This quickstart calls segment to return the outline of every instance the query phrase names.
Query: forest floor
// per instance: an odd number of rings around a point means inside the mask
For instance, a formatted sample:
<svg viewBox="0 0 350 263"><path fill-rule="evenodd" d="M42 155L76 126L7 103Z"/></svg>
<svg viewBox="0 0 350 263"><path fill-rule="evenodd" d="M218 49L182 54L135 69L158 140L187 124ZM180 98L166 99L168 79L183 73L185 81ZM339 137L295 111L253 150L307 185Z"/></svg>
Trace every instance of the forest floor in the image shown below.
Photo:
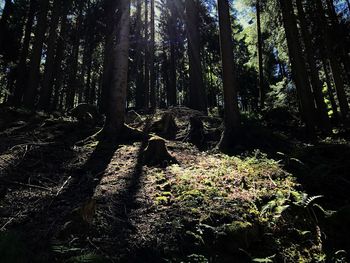
<svg viewBox="0 0 350 263"><path fill-rule="evenodd" d="M143 164L142 156L148 141L134 141L115 144L84 139L96 133L100 129L85 126L69 117L57 115L48 115L0 107L0 262L347 262L350 251L350 142L346 134L339 131L337 135L311 142L304 140L296 126L280 125L279 121L272 127L260 121L244 118L245 131L235 153L231 157L217 152L214 147L220 138L221 120L215 117L207 117L186 108L172 108L167 111L174 115L179 128L175 139L166 141L169 152L179 163L160 167L149 167ZM189 119L195 115L203 121L207 140L198 147L186 141ZM127 119L130 126L142 129L148 121L159 119L164 111L157 111L153 116L130 113Z"/></svg>

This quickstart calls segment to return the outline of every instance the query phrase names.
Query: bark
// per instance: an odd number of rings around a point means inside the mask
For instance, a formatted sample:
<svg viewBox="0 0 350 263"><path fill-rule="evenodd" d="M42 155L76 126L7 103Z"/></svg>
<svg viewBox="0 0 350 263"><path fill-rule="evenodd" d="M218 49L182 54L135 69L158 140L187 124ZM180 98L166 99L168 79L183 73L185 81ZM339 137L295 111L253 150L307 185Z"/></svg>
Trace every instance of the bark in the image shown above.
<svg viewBox="0 0 350 263"><path fill-rule="evenodd" d="M135 56L136 56L135 70L136 76L136 90L135 99L136 105L135 105L137 109L142 109L144 106L145 97L145 93L143 66L143 58L142 53L144 46L143 40L141 35L142 25L142 20L141 16L142 6L141 0L137 0L136 5L136 20L135 37L134 41L136 42L136 52Z"/></svg>
<svg viewBox="0 0 350 263"><path fill-rule="evenodd" d="M333 112L333 118L336 120L338 120L339 115L338 111L338 107L335 100L334 95L334 91L333 89L331 80L329 71L327 65L327 63L325 59L323 59L322 62L324 70L326 80L327 88L327 93L330 100Z"/></svg>
<svg viewBox="0 0 350 263"><path fill-rule="evenodd" d="M35 101L38 89L40 78L40 67L44 42L47 25L47 16L49 5L49 0L40 0L39 5L38 20L35 32L35 37L32 52L30 63L28 83L24 92L23 101L24 106L29 109L33 109L35 105Z"/></svg>
<svg viewBox="0 0 350 263"><path fill-rule="evenodd" d="M349 80L350 80L350 58L349 54L350 50L349 47L346 46L348 33L348 29L347 29L343 27L345 26L340 24L338 16L336 12L333 0L326 0L328 17L330 18L331 24L331 40L333 41L332 46L335 51L335 52L339 57L339 61L344 65L345 71L344 73L346 74Z"/></svg>
<svg viewBox="0 0 350 263"><path fill-rule="evenodd" d="M150 100L149 91L149 82L150 78L149 73L150 75L149 68L149 30L148 5L148 0L145 0L145 17L144 40L145 40L144 47L144 55L145 53L144 60L144 78L145 76L144 83L144 108L147 109L149 108L149 98Z"/></svg>
<svg viewBox="0 0 350 263"><path fill-rule="evenodd" d="M59 22L60 13L61 13L62 0L55 0L53 6L53 11L50 26L49 36L47 45L48 47L46 58L45 67L42 86L40 91L40 95L38 107L39 109L48 111L50 108L50 102L52 95L53 87L53 83L55 54L57 42L57 29Z"/></svg>
<svg viewBox="0 0 350 263"><path fill-rule="evenodd" d="M314 96L316 103L320 129L321 129L325 132L331 132L331 124L328 115L327 108L322 91L322 84L319 78L319 74L312 45L312 42L308 28L308 23L306 19L304 9L301 0L296 1L297 6L299 19L300 23L301 34L304 42L305 48L306 57L308 65L308 69Z"/></svg>
<svg viewBox="0 0 350 263"><path fill-rule="evenodd" d="M63 77L63 71L62 62L64 57L66 46L66 38L68 18L68 13L72 3L72 0L65 0L64 3L61 22L60 27L60 34L57 41L57 45L55 57L54 74L53 78L54 80L54 86L53 88L54 92L53 99L50 106L50 110L54 110L58 108L59 102L59 98L63 96L63 91L62 87L64 78Z"/></svg>
<svg viewBox="0 0 350 263"><path fill-rule="evenodd" d="M116 28L116 42L113 46L113 51L114 55L112 71L113 77L112 77L108 108L106 116L106 122L104 127L102 133L108 139L114 139L116 135L119 137L124 126L125 110L126 100L127 82L128 70L129 48L130 15L130 0L119 0L120 10L120 21L117 25L113 24Z"/></svg>
<svg viewBox="0 0 350 263"><path fill-rule="evenodd" d="M176 159L172 156L170 154L167 149L165 140L159 137L156 137L156 136L149 139L147 147L144 151L143 154L143 164L145 164L149 166L158 166L165 167L170 164L176 164L178 163Z"/></svg>
<svg viewBox="0 0 350 263"><path fill-rule="evenodd" d="M151 0L151 19L150 23L151 31L150 54L150 105L151 109L155 109L156 107L156 90L155 92L156 87L156 83L155 62L155 0Z"/></svg>
<svg viewBox="0 0 350 263"><path fill-rule="evenodd" d="M77 80L78 68L79 54L80 44L81 32L83 20L83 11L84 1L80 0L78 4L78 9L79 11L75 27L75 31L74 35L73 44L71 55L72 60L71 61L70 65L71 71L70 73L68 87L66 101L66 108L69 109L73 108L75 103L75 98L78 86L78 78Z"/></svg>
<svg viewBox="0 0 350 263"><path fill-rule="evenodd" d="M315 4L317 15L316 20L319 27L321 37L326 54L326 56L330 63L334 82L335 86L341 114L343 120L346 120L347 116L349 112L349 106L346 95L344 85L344 81L342 75L342 69L340 64L337 58L333 43L331 38L330 29L328 25L325 17L325 13L322 4L321 0L315 0Z"/></svg>
<svg viewBox="0 0 350 263"><path fill-rule="evenodd" d="M115 33L116 28L115 23L119 23L119 15L118 8L119 2L112 0L107 0L105 5L106 19L105 45L103 71L101 89L99 101L99 111L106 114L109 97L110 88L111 84L112 76L112 72L114 57L113 48L115 37L116 31Z"/></svg>
<svg viewBox="0 0 350 263"><path fill-rule="evenodd" d="M220 31L220 44L222 64L223 78L224 100L224 121L225 129L223 135L219 144L219 148L224 151L231 145L240 126L240 118L239 114L237 94L238 84L235 75L233 47L231 24L230 16L229 9L230 11L228 0L218 0L219 25Z"/></svg>
<svg viewBox="0 0 350 263"><path fill-rule="evenodd" d="M4 50L3 49L3 43L6 38L4 38L5 32L6 34L6 29L8 26L9 21L8 20L10 19L12 7L13 4L11 0L5 0L5 2L2 15L0 21L0 51Z"/></svg>
<svg viewBox="0 0 350 263"><path fill-rule="evenodd" d="M261 110L264 106L265 100L265 92L264 79L263 58L263 48L261 24L261 5L260 0L256 0L256 7L257 25L257 29L258 41L257 45L258 59L258 69L259 67L258 84L259 94L260 106Z"/></svg>
<svg viewBox="0 0 350 263"><path fill-rule="evenodd" d="M199 22L199 17L198 2L195 0L186 0L186 26L188 45L189 68L190 78L189 97L190 107L203 112L207 112L205 89L203 79L201 62L200 55L200 45Z"/></svg>
<svg viewBox="0 0 350 263"><path fill-rule="evenodd" d="M283 22L286 35L289 54L292 72L292 77L295 83L297 90L300 103L301 114L306 125L307 131L309 136L313 136L314 132L315 124L315 113L316 111L314 103L311 89L308 78L306 66L302 52L302 47L300 42L300 38L298 30L295 16L293 8L292 0L279 0L281 6Z"/></svg>
<svg viewBox="0 0 350 263"><path fill-rule="evenodd" d="M29 52L29 48L34 19L37 2L36 0L31 0L30 3L27 19L25 26L25 30L23 42L19 61L18 68L16 86L14 91L13 104L17 106L22 102L23 93L26 80L27 66L27 60Z"/></svg>
<svg viewBox="0 0 350 263"><path fill-rule="evenodd" d="M170 13L170 15L168 23L168 33L170 41L170 54L169 75L169 82L167 86L167 105L169 106L173 106L177 104L177 97L176 99L177 91L177 87L176 66L176 40L177 42L176 35L177 35L176 24L175 7L173 1L174 0L167 0L167 4L169 5Z"/></svg>

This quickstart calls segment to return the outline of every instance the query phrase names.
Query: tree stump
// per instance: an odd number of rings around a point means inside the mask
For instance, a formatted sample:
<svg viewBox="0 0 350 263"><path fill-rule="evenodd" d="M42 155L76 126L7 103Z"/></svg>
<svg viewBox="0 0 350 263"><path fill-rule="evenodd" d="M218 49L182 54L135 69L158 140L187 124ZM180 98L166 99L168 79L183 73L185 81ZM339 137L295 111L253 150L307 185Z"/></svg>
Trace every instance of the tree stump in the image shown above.
<svg viewBox="0 0 350 263"><path fill-rule="evenodd" d="M188 130L188 134L186 138L186 141L188 141L199 147L203 146L203 145L205 141L205 134L203 122L197 117L192 117L191 116Z"/></svg>
<svg viewBox="0 0 350 263"><path fill-rule="evenodd" d="M178 128L176 124L174 116L170 113L165 113L160 120L159 120L155 122L151 125L150 131L155 133L158 135L167 139L175 139Z"/></svg>
<svg viewBox="0 0 350 263"><path fill-rule="evenodd" d="M91 105L86 103L78 104L75 108L71 109L68 113L69 115L75 118L81 123L88 126L94 126L98 124L103 120L102 114L101 116L98 112L98 111L97 107L95 105Z"/></svg>
<svg viewBox="0 0 350 263"><path fill-rule="evenodd" d="M166 167L167 165L177 163L177 160L172 156L170 154L167 149L164 139L155 136L149 139L147 147L143 153L143 162L145 165L152 166L158 166Z"/></svg>

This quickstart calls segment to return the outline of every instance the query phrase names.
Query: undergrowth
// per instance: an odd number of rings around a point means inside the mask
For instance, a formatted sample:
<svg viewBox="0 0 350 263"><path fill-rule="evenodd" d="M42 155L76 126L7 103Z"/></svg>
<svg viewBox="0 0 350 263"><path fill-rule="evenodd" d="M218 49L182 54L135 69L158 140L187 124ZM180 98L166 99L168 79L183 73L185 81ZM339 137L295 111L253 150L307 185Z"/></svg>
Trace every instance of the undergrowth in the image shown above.
<svg viewBox="0 0 350 263"><path fill-rule="evenodd" d="M178 256L183 262L228 262L233 259L243 262L323 262L327 259L322 247L321 232L318 221L314 206L322 196L308 196L296 182L295 178L291 174L286 172L278 161L272 160L258 150L251 155L247 157L228 157L220 154L216 155L205 155L198 158L198 162L187 166L172 165L165 170L158 170L154 175L154 183L156 187L153 198L155 204L163 209L167 209L172 231L177 233L177 241L181 240ZM172 261L177 262L182 261L172 256Z"/></svg>

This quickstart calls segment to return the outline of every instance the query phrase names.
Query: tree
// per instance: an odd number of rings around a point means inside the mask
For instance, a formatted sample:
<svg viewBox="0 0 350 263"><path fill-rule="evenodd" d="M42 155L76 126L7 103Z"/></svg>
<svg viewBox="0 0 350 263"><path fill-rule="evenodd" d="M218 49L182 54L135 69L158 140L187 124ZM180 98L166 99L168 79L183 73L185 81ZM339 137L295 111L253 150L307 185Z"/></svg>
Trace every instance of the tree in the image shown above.
<svg viewBox="0 0 350 263"><path fill-rule="evenodd" d="M55 55L57 40L57 28L59 23L59 19L61 12L62 0L55 0L53 4L53 10L50 25L49 35L48 39L47 50L45 65L45 69L44 73L42 86L40 91L40 95L38 107L40 109L48 111L50 108L50 102L52 94L54 70L54 65Z"/></svg>
<svg viewBox="0 0 350 263"><path fill-rule="evenodd" d="M315 132L315 111L316 111L313 99L311 88L309 84L308 76L304 59L302 52L302 47L300 42L300 38L298 30L295 16L293 8L292 0L280 0L280 6L282 11L282 15L283 21L287 42L290 60L292 71L292 76L297 89L298 95L300 102L300 109L302 117L306 125L307 132L309 136L313 136Z"/></svg>
<svg viewBox="0 0 350 263"><path fill-rule="evenodd" d="M177 91L177 87L176 64L176 54L175 56L176 48L177 36L176 23L177 19L176 14L176 9L175 4L173 0L167 0L167 5L169 9L170 12L168 24L168 32L170 44L170 50L169 73L169 81L167 87L167 105L169 106L173 106L177 104L177 96L176 98Z"/></svg>
<svg viewBox="0 0 350 263"><path fill-rule="evenodd" d="M135 104L136 109L142 109L145 104L145 90L143 68L143 57L142 52L144 48L145 44L143 40L141 35L142 25L142 20L141 13L142 9L141 0L137 0L136 3L135 26L134 41L136 50L135 51L135 60L134 69L136 81Z"/></svg>
<svg viewBox="0 0 350 263"><path fill-rule="evenodd" d="M113 20L115 30L112 31L116 33L116 40L114 45L107 45L106 48L112 48L112 51L106 51L114 54L113 65L111 69L112 76L106 115L106 121L101 134L107 138L115 139L116 137L121 135L121 132L124 127L124 123L126 99L127 83L128 71L129 49L130 16L130 0L120 0L118 12L120 16L120 19L117 24ZM114 9L114 13L118 10Z"/></svg>
<svg viewBox="0 0 350 263"><path fill-rule="evenodd" d="M40 78L40 67L42 55L43 47L47 25L47 15L49 7L49 0L41 0L39 3L38 13L37 24L35 32L35 37L31 57L30 61L29 70L28 83L25 90L23 98L23 105L29 109L34 109Z"/></svg>
<svg viewBox="0 0 350 263"><path fill-rule="evenodd" d="M189 69L190 76L189 99L189 104L191 108L204 112L207 112L205 89L203 79L201 62L200 55L200 46L199 23L199 13L198 2L195 0L186 0L186 26L188 45Z"/></svg>
<svg viewBox="0 0 350 263"><path fill-rule="evenodd" d="M297 0L296 3L297 5L298 15L300 23L301 35L304 43L306 56L308 67L309 74L313 92L317 107L317 111L319 119L319 125L322 130L328 133L331 131L331 126L330 121L328 116L327 107L325 103L324 98L322 91L322 84L319 78L319 74L318 72L314 54L312 44L312 42L308 28L308 24L305 15L304 9L301 0Z"/></svg>
<svg viewBox="0 0 350 263"><path fill-rule="evenodd" d="M150 105L151 109L155 109L156 107L156 82L155 61L155 0L151 0L151 17L150 26L151 30L150 51Z"/></svg>
<svg viewBox="0 0 350 263"><path fill-rule="evenodd" d="M21 49L20 57L18 65L18 72L16 82L16 86L14 92L13 99L12 103L17 106L21 104L25 86L26 79L27 73L27 60L29 53L29 49L31 37L32 30L34 21L35 13L37 6L37 0L31 0L29 4L29 8L27 16L27 20L26 20L24 37Z"/></svg>
<svg viewBox="0 0 350 263"><path fill-rule="evenodd" d="M77 90L79 84L77 75L78 73L79 55L79 51L81 43L80 38L81 40L81 33L83 21L83 13L84 1L82 0L78 0L76 4L77 4L77 12L78 12L76 20L74 36L73 37L73 43L71 53L70 70L68 87L66 101L66 107L69 109L73 108L75 103L75 98Z"/></svg>
<svg viewBox="0 0 350 263"><path fill-rule="evenodd" d="M264 107L265 98L265 94L264 79L263 58L263 49L262 45L263 45L262 41L261 22L261 2L260 0L256 0L256 10L257 30L257 35L258 39L257 44L258 58L258 70L259 68L258 81L259 94L260 104L260 108Z"/></svg>
<svg viewBox="0 0 350 263"><path fill-rule="evenodd" d="M332 73L336 91L340 109L341 116L344 121L347 119L349 111L350 110L345 91L344 84L342 69L335 52L334 48L335 44L331 37L331 31L325 17L325 12L321 0L316 0L314 4L316 13L315 19L321 38L321 48L325 48L325 54L330 63Z"/></svg>
<svg viewBox="0 0 350 263"><path fill-rule="evenodd" d="M232 145L240 127L240 120L237 96L237 81L234 75L235 70L234 65L234 59L232 37L231 25L228 0L218 0L219 27L220 29L220 43L222 63L223 80L224 98L224 131L218 148L227 152Z"/></svg>

